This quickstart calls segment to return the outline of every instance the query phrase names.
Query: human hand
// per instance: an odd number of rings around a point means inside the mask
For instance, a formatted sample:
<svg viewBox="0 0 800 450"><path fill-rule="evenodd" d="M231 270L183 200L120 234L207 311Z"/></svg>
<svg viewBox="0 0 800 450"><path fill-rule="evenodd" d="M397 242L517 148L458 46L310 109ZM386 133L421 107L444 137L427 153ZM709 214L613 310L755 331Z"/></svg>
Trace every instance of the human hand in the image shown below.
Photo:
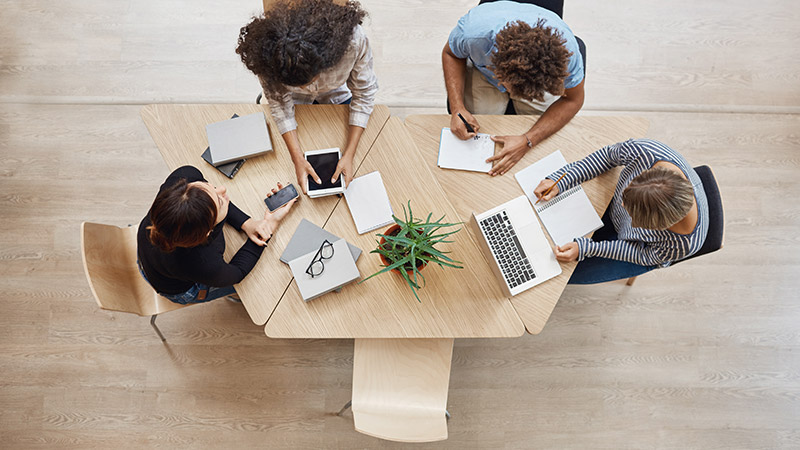
<svg viewBox="0 0 800 450"><path fill-rule="evenodd" d="M303 158L293 159L298 184L306 195L308 188L307 184L309 183L308 176L311 176L318 185L323 183L309 162Z"/></svg>
<svg viewBox="0 0 800 450"><path fill-rule="evenodd" d="M335 183L338 178L339 178L340 174L344 174L344 185L345 189L349 185L353 178L354 173L353 164L353 154L356 152L352 152L350 155L344 156L340 159L338 163L335 171L331 180L332 183Z"/></svg>
<svg viewBox="0 0 800 450"><path fill-rule="evenodd" d="M499 153L487 159L486 162L493 162L497 161L489 172L490 176L503 175L511 168L522 158L529 149L527 144L528 140L522 135L516 136L492 136L491 139L495 142L499 143L504 146Z"/></svg>
<svg viewBox="0 0 800 450"><path fill-rule="evenodd" d="M558 195L559 189L556 183L552 179L544 178L534 190L534 194L538 201L548 201ZM544 194L549 188L550 190L546 195Z"/></svg>
<svg viewBox="0 0 800 450"><path fill-rule="evenodd" d="M566 244L562 246L554 246L553 251L557 260L560 262L566 262L577 261L579 254L579 248L577 243L573 241Z"/></svg>
<svg viewBox="0 0 800 450"><path fill-rule="evenodd" d="M266 242L277 230L282 220L288 213L293 205L298 200L295 198L271 213L268 208L265 212L264 219L260 220L249 219L242 225L242 229L254 243L263 246ZM276 187L266 194L270 197L278 192L284 186L279 182Z"/></svg>
<svg viewBox="0 0 800 450"><path fill-rule="evenodd" d="M473 115L465 109L453 111L451 118L450 129L453 134L460 139L463 140L476 136L477 133L480 127L477 121ZM468 132L464 123L458 116L459 112L473 129L473 132Z"/></svg>

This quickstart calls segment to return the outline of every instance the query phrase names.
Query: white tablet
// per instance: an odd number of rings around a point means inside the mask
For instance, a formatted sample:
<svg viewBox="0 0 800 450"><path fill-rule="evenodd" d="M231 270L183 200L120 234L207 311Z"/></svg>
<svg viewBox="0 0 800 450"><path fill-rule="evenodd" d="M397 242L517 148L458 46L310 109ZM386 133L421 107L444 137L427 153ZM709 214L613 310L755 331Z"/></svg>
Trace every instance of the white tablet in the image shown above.
<svg viewBox="0 0 800 450"><path fill-rule="evenodd" d="M343 193L344 189L343 175L341 174L335 183L331 183L331 179L335 171L342 153L339 148L329 148L331 149L313 150L304 153L305 158L312 166L321 180L323 184L317 184L310 175L306 178L308 197L318 197Z"/></svg>

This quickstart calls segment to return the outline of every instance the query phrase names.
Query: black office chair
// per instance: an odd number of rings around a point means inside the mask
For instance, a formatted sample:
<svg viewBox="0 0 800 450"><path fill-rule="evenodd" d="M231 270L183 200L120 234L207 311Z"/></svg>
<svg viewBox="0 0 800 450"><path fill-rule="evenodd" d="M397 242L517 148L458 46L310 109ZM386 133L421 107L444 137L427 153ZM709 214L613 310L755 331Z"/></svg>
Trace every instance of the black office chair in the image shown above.
<svg viewBox="0 0 800 450"><path fill-rule="evenodd" d="M553 12L563 19L563 0L513 0L519 3L527 3L535 5ZM586 75L587 60L586 55L586 46L582 39L577 36L575 36L578 45L582 60L584 69L584 79ZM504 115L517 115L512 101L509 99ZM448 114L451 114L451 110L448 96L446 103L446 107ZM480 0L479 4L489 3L498 0Z"/></svg>
<svg viewBox="0 0 800 450"><path fill-rule="evenodd" d="M703 184L704 191L706 195L709 212L709 226L705 242L699 251L685 259L674 262L673 265L695 258L699 256L714 252L722 248L724 241L724 214L722 201L719 189L716 180L710 167L703 165L694 168ZM625 283L629 286L632 285L637 277L632 277Z"/></svg>

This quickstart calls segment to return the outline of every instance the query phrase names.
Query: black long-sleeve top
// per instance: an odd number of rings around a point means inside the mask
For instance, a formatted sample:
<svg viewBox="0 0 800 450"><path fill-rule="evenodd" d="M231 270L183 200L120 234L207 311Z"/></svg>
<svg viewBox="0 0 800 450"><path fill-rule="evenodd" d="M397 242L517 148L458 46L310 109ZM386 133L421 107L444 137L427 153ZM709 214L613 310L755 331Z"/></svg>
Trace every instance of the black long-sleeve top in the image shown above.
<svg viewBox="0 0 800 450"><path fill-rule="evenodd" d="M216 287L224 287L239 283L254 267L264 248L248 239L227 264L224 260L225 240L222 227L226 222L241 232L242 223L251 218L231 202L226 219L215 226L204 244L189 248L177 248L169 253L164 252L150 242L147 227L151 225L150 212L144 217L139 226L137 238L138 246L138 257L148 281L160 294L178 294L188 291L196 282ZM206 181L198 169L191 166L183 166L172 172L161 186L159 192L174 185L182 178L188 183L199 181Z"/></svg>

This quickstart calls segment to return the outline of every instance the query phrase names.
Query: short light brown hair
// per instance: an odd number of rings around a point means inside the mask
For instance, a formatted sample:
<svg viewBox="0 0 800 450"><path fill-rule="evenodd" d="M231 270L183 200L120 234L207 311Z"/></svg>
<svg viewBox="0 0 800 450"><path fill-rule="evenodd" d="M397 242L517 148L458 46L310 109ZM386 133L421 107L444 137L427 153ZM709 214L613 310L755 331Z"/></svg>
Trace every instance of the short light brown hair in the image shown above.
<svg viewBox="0 0 800 450"><path fill-rule="evenodd" d="M544 19L540 19L534 26L521 21L508 23L495 37L497 50L492 56L495 76L514 96L542 101L545 92L560 96L564 91L564 80L569 73L567 67L571 54L564 45L566 41L560 32L544 25Z"/></svg>
<svg viewBox="0 0 800 450"><path fill-rule="evenodd" d="M687 180L674 171L658 167L645 171L631 181L622 194L623 204L632 219L631 226L636 227L657 230L664 230L674 225L688 214L694 202L694 194L692 186Z"/></svg>

